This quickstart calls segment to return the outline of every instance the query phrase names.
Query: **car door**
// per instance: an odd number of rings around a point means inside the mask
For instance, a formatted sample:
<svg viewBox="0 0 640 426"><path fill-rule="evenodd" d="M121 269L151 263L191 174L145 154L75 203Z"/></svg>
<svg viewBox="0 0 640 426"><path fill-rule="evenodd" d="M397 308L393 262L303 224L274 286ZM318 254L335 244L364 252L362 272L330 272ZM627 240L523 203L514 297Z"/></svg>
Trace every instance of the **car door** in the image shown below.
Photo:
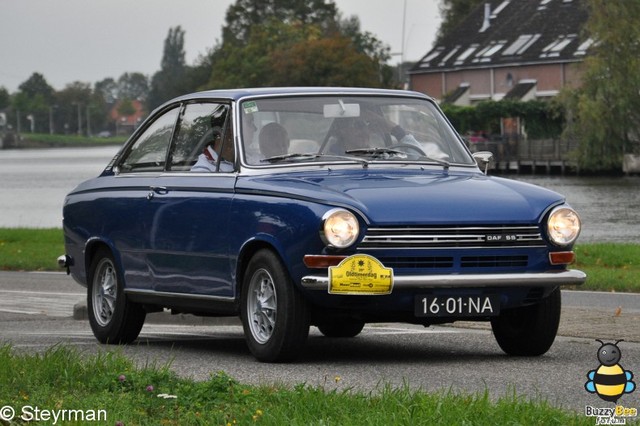
<svg viewBox="0 0 640 426"><path fill-rule="evenodd" d="M157 292L196 296L200 295L222 297L233 297L228 247L228 216L236 178L233 168L234 159L223 153L235 151L228 146L218 146L217 158L220 162L211 161L212 172L200 172L190 171L195 162L207 161L202 154L205 147L216 137L224 144L233 144L228 118L229 106L218 103L194 102L185 105L168 157L166 172L157 178L156 185L149 201L154 211L149 230L150 250L147 257L148 264L153 276L153 288Z"/></svg>
<svg viewBox="0 0 640 426"><path fill-rule="evenodd" d="M115 174L103 180L106 194L100 201L105 204L94 213L103 216L104 226L118 251L122 264L125 281L127 288L151 290L153 285L152 276L147 263L147 254L150 248L148 236L154 207L149 201L149 195L157 185L156 180L163 172L172 136L180 110L180 104L170 106L151 118L145 128L125 149L115 167Z"/></svg>

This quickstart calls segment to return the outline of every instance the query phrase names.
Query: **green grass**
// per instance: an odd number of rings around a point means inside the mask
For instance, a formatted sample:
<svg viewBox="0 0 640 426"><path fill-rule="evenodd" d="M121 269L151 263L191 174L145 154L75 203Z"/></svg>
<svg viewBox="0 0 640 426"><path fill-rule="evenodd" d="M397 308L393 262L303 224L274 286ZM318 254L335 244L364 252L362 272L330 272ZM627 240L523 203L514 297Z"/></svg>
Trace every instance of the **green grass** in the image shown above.
<svg viewBox="0 0 640 426"><path fill-rule="evenodd" d="M58 256L64 254L64 242L62 230L58 228L44 229L0 228L0 270L26 270L30 271L53 270L59 270L56 261Z"/></svg>
<svg viewBox="0 0 640 426"><path fill-rule="evenodd" d="M576 268L584 271L587 275L587 282L581 289L590 290L628 292L640 292L640 244L602 243L577 245L575 250L577 257Z"/></svg>
<svg viewBox="0 0 640 426"><path fill-rule="evenodd" d="M7 345L0 348L0 402L21 414L24 406L50 411L71 410L104 410L103 421L96 424L153 425L404 425L430 424L439 425L462 424L485 425L507 424L550 425L593 424L593 420L583 415L556 408L543 401L533 401L512 395L493 402L486 392L475 395L456 393L427 393L404 386L397 388L382 384L375 391L363 393L348 389L328 389L301 384L293 387L276 385L268 386L242 385L222 372L215 373L207 381L195 381L177 377L167 365L149 365L139 368L118 352L101 352L95 355L82 354L78 349L56 346L41 354L19 354ZM340 387L339 378L331 378L332 384Z"/></svg>
<svg viewBox="0 0 640 426"><path fill-rule="evenodd" d="M583 270L588 276L586 284L576 288L584 290L627 292L640 292L640 244L602 243L576 245L577 263L571 267ZM58 270L56 262L57 257L64 253L63 236L61 229L38 229L0 228L0 270Z"/></svg>
<svg viewBox="0 0 640 426"><path fill-rule="evenodd" d="M104 138L73 135L46 134L36 133L22 133L21 135L26 143L33 143L51 146L76 146L99 145L109 145L116 144L121 145L126 141L127 137L123 136Z"/></svg>

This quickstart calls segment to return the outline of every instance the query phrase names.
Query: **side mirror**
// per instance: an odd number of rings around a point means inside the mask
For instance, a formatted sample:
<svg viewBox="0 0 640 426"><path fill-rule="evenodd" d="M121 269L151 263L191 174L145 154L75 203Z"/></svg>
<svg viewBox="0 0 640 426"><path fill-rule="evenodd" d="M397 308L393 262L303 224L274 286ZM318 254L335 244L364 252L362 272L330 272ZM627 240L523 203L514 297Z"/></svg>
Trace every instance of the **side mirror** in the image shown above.
<svg viewBox="0 0 640 426"><path fill-rule="evenodd" d="M488 170L488 166L492 159L493 159L493 155L491 152L487 151L481 151L471 154L480 168L484 168L484 174L486 175Z"/></svg>

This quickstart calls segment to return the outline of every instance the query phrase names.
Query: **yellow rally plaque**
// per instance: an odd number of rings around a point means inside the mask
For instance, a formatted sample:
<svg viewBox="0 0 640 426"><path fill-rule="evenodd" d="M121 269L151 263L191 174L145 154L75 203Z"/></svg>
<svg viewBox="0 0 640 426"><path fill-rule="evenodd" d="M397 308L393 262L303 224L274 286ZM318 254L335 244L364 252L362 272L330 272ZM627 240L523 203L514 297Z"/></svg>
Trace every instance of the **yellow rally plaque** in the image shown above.
<svg viewBox="0 0 640 426"><path fill-rule="evenodd" d="M382 263L372 256L361 254L356 254L345 259L337 266L329 268L329 287L328 292L332 294L355 295L382 295L391 293L393 285L393 269L384 267Z"/></svg>

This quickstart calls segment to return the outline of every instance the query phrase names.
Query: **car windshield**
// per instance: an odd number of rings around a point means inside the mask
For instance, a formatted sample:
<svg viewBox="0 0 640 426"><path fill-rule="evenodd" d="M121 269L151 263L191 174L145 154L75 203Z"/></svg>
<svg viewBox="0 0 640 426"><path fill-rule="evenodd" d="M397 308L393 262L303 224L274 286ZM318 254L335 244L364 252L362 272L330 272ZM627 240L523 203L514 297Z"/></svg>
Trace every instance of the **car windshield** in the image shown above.
<svg viewBox="0 0 640 426"><path fill-rule="evenodd" d="M447 167L451 164L474 165L474 161L454 131L434 104L428 100L406 97L334 96L290 97L264 98L243 101L240 107L243 150L246 163L251 166L262 167L277 164L320 162L351 162L368 164L374 162L413 162L430 163Z"/></svg>

